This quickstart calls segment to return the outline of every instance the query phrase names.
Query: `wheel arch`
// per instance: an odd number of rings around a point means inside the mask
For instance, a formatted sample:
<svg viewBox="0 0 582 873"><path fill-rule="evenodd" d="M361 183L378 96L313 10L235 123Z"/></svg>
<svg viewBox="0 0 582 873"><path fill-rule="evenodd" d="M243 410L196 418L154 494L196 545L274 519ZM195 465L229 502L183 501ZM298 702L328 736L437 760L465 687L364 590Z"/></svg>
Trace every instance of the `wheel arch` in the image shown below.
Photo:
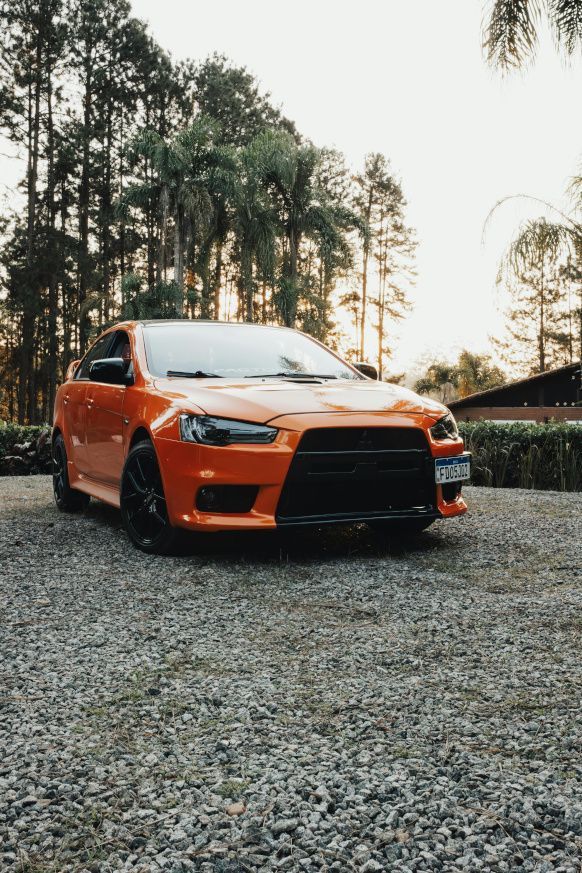
<svg viewBox="0 0 582 873"><path fill-rule="evenodd" d="M153 439L151 434L148 430L144 425L139 425L135 430L132 435L130 441L128 445L128 452L139 442L146 440L153 443Z"/></svg>

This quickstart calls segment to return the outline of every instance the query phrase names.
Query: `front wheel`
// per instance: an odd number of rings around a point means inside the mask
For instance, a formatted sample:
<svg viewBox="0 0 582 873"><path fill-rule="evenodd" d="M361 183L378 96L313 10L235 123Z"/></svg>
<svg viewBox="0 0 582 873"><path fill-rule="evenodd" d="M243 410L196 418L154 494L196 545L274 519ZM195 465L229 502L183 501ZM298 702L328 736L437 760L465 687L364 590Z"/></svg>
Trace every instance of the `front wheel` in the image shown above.
<svg viewBox="0 0 582 873"><path fill-rule="evenodd" d="M176 546L177 530L170 524L160 471L155 450L151 442L146 440L138 443L130 450L123 469L120 494L120 506L123 523L126 531L135 546L145 552L152 554L168 554Z"/></svg>
<svg viewBox="0 0 582 873"><path fill-rule="evenodd" d="M369 526L376 532L389 537L403 536L404 537L414 536L419 534L435 522L435 518L425 519L421 518L419 519L404 519L392 521L388 519L383 519L368 522Z"/></svg>

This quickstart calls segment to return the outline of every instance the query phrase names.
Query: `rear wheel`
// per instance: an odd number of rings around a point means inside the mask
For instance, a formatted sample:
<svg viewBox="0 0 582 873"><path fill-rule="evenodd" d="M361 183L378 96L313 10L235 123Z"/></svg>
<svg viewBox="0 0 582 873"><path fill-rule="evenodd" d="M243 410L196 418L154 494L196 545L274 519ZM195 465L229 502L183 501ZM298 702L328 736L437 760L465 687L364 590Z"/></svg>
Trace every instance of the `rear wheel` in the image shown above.
<svg viewBox="0 0 582 873"><path fill-rule="evenodd" d="M52 450L53 472L53 491L56 505L61 512L78 512L87 507L90 501L89 495L71 488L69 483L67 457L65 443L62 435L58 434L53 443Z"/></svg>
<svg viewBox="0 0 582 873"><path fill-rule="evenodd" d="M170 524L162 481L156 454L152 443L146 440L137 443L130 451L124 466L121 483L120 500L121 513L125 529L133 543L142 550L151 554L167 554L175 547L177 538L177 530Z"/></svg>
<svg viewBox="0 0 582 873"><path fill-rule="evenodd" d="M435 518L429 519L407 519L390 521L390 519L373 521L368 522L369 526L376 532L389 537L402 536L414 536L419 534L433 524Z"/></svg>

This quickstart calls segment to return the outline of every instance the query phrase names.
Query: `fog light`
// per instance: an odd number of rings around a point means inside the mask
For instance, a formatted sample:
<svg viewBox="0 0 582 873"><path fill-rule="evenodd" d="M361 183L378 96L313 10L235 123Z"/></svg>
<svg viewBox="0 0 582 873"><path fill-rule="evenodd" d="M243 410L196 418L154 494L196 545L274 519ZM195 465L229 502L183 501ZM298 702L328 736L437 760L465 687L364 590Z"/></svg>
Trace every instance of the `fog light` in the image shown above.
<svg viewBox="0 0 582 873"><path fill-rule="evenodd" d="M231 485L202 486L197 493L196 500L196 508L202 512L225 513L246 513L251 511L257 496L259 487L254 485L235 486Z"/></svg>
<svg viewBox="0 0 582 873"><path fill-rule="evenodd" d="M219 495L216 489L211 487L204 487L199 490L197 500L197 507L202 510L209 511L216 511L219 504Z"/></svg>

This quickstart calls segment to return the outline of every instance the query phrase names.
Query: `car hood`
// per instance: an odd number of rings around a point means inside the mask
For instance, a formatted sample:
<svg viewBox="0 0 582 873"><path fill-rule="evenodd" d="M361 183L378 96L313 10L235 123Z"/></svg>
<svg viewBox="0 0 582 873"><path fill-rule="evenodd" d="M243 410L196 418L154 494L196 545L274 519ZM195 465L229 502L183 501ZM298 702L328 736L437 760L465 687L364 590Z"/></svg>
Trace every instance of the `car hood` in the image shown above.
<svg viewBox="0 0 582 873"><path fill-rule="evenodd" d="M425 414L437 419L447 412L446 407L430 398L421 397L408 389L385 382L342 380L309 383L282 379L200 379L156 378L155 383L157 390L173 400L173 405L183 405L185 411L192 407L214 416L266 423L282 416L299 414L345 412L383 412Z"/></svg>

